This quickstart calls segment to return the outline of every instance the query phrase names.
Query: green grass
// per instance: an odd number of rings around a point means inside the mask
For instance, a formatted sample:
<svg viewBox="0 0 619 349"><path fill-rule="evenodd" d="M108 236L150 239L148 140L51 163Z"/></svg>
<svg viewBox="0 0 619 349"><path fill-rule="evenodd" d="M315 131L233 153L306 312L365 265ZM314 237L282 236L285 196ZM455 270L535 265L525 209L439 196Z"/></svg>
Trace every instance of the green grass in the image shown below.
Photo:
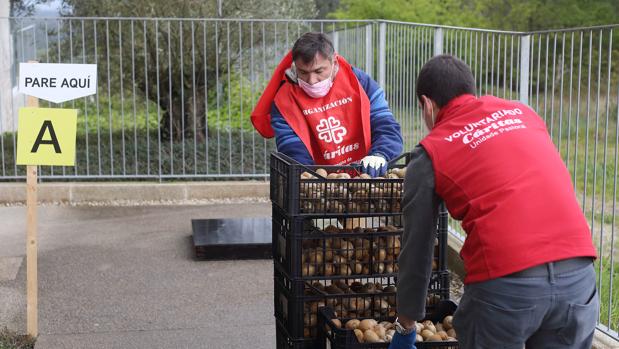
<svg viewBox="0 0 619 349"><path fill-rule="evenodd" d="M21 335L7 329L8 328L0 329L0 349L33 349L36 341L36 339L30 336L26 335Z"/></svg>
<svg viewBox="0 0 619 349"><path fill-rule="evenodd" d="M619 262L615 262L612 271L612 291L611 288L611 268L612 264L607 259L603 259L602 268L602 272L600 273L599 265L600 260L595 261L595 268L598 275L598 280L601 278L601 288L600 286L600 282L598 281L598 291L600 299L600 323L601 323L616 331L619 329ZM610 311L610 318L609 315L609 309Z"/></svg>

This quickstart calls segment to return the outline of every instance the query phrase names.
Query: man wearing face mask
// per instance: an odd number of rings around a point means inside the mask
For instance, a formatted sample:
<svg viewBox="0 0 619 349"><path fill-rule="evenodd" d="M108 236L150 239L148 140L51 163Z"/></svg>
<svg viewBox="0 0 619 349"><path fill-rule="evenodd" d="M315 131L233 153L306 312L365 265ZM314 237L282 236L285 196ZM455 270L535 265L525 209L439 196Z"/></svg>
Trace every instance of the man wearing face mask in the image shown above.
<svg viewBox="0 0 619 349"><path fill-rule="evenodd" d="M362 171L373 176L382 176L387 170L387 162L400 154L403 147L399 124L395 120L384 97L383 89L364 72L351 66L344 58L336 54L332 44L325 34L311 32L303 35L296 41L291 51L281 62L251 115L253 125L262 136L269 138L275 136L278 150L303 164L314 165L345 165L360 162Z"/></svg>
<svg viewBox="0 0 619 349"><path fill-rule="evenodd" d="M397 332L390 349L414 349L415 321L423 319L440 200L444 201L452 217L461 221L467 235L461 254L466 272L464 293L453 321L461 348L591 348L599 307L593 261L596 256L589 227L575 196L569 173L547 131L544 121L527 105L490 96L475 97L475 79L465 63L451 56L441 55L433 58L424 65L417 79L416 92L429 133L414 150L406 175L402 202L404 222L397 289Z"/></svg>

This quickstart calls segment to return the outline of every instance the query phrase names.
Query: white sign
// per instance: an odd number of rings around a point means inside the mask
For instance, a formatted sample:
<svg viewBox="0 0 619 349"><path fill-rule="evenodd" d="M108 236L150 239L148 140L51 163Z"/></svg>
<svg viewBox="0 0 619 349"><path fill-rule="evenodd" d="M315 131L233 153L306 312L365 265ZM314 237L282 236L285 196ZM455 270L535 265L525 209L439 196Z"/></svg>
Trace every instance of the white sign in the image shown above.
<svg viewBox="0 0 619 349"><path fill-rule="evenodd" d="M28 95L52 102L59 103L95 94L97 89L97 64L73 64L39 63L20 63L19 80L19 92Z"/></svg>

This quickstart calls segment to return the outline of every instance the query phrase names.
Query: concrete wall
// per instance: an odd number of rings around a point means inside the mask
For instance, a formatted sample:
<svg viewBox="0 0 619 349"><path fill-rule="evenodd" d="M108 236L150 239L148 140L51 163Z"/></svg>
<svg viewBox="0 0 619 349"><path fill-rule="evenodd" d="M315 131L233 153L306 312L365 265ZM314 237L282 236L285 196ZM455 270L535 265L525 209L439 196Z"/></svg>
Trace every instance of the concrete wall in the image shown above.
<svg viewBox="0 0 619 349"><path fill-rule="evenodd" d="M220 182L198 182L164 183L137 182L109 183L43 183L38 185L38 202L43 203L63 203L76 204L92 202L104 202L127 201L131 202L158 201L180 201L222 199L248 197L254 197L267 199L269 195L269 183L264 181L224 181ZM26 199L26 187L25 183L0 183L0 203L6 204L25 203Z"/></svg>

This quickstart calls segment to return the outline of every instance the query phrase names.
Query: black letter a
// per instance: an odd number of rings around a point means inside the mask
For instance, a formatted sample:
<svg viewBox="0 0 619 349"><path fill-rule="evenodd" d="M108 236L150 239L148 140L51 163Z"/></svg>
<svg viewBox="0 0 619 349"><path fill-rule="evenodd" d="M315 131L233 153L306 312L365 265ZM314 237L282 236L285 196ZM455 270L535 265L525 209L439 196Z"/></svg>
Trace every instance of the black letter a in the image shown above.
<svg viewBox="0 0 619 349"><path fill-rule="evenodd" d="M50 120L45 120L35 142L31 151L31 153L36 153L38 150L40 144L52 144L54 147L56 153L61 153L61 149L54 131L53 126ZM43 137L45 134L46 129L49 129L51 140L43 140Z"/></svg>

